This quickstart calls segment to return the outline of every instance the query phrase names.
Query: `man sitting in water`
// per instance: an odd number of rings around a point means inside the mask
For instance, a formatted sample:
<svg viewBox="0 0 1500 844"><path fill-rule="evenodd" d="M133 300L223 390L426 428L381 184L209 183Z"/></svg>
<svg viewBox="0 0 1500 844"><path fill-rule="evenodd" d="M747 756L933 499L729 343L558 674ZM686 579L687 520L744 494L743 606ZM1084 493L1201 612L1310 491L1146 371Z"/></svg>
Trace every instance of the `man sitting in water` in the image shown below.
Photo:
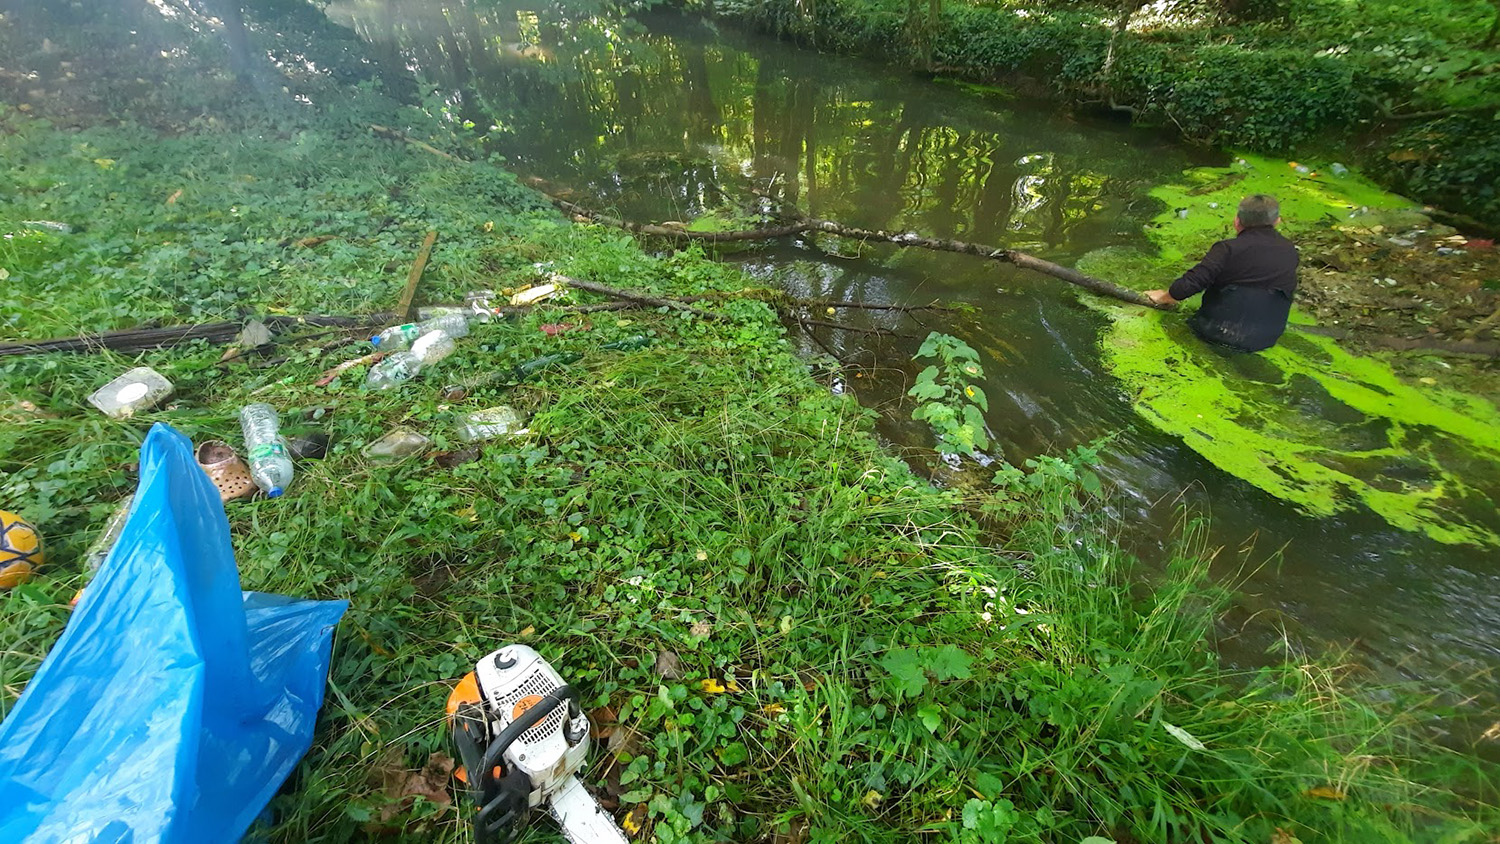
<svg viewBox="0 0 1500 844"><path fill-rule="evenodd" d="M1245 352L1257 352L1273 346L1285 330L1297 279L1298 249L1274 228L1281 222L1276 198L1259 193L1241 200L1233 224L1238 236L1215 243L1202 260L1173 283L1168 290L1149 290L1144 294L1158 305L1175 304L1202 292L1204 296L1200 309L1187 321L1199 338Z"/></svg>

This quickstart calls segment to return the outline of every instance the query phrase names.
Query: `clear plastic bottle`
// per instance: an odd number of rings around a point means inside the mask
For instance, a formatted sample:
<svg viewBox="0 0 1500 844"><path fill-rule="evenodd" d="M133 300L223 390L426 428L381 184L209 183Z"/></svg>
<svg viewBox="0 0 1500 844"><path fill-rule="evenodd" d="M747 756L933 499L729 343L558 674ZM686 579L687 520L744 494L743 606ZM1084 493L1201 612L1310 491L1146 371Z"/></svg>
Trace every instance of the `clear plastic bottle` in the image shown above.
<svg viewBox="0 0 1500 844"><path fill-rule="evenodd" d="M420 336L420 323L407 323L405 324L388 327L370 338L372 344L382 351L394 351L408 348L412 342Z"/></svg>
<svg viewBox="0 0 1500 844"><path fill-rule="evenodd" d="M442 331L451 337L457 338L467 336L470 332L470 321L478 321L480 315L476 313L451 313L437 316L419 323L410 323L388 328L371 338L371 342L382 351L395 351L408 348L418 339L429 332Z"/></svg>
<svg viewBox="0 0 1500 844"><path fill-rule="evenodd" d="M425 333L412 344L410 352L419 358L423 366L434 364L450 356L456 349L456 343L453 336L444 330L439 329Z"/></svg>
<svg viewBox="0 0 1500 844"><path fill-rule="evenodd" d="M424 367L438 362L452 354L456 347L453 337L441 330L425 333L413 343L410 349L391 354L371 368L367 381L371 388L381 390L390 389L416 376Z"/></svg>
<svg viewBox="0 0 1500 844"><path fill-rule="evenodd" d="M279 433L279 419L274 408L265 403L253 403L242 408L239 415L241 427L249 460L251 477L259 488L270 498L279 497L292 480L294 471L287 447Z"/></svg>

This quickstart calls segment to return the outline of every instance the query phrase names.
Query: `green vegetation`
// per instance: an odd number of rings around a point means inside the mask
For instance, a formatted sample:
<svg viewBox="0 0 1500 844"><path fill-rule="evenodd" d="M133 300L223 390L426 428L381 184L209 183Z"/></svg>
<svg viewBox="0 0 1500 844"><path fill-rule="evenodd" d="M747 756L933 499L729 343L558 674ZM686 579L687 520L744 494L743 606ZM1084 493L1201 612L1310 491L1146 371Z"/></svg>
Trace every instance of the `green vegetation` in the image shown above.
<svg viewBox="0 0 1500 844"><path fill-rule="evenodd" d="M721 15L821 48L855 52L977 81L1028 79L1078 105L1128 113L1136 120L1174 129L1191 141L1282 153L1322 140L1366 147L1360 158L1392 188L1492 224L1500 221L1500 147L1495 141L1500 92L1500 51L1493 32L1500 8L1482 0L1423 0L1416 3L1323 1L1262 3L1185 1L1164 4L1087 2L914 2L910 0L829 0L811 4L790 0L729 1L714 5Z"/></svg>
<svg viewBox="0 0 1500 844"><path fill-rule="evenodd" d="M1137 410L1159 428L1179 437L1218 467L1308 511L1323 516L1362 502L1394 525L1447 543L1500 544L1492 500L1500 472L1500 409L1481 396L1401 379L1380 359L1352 355L1327 338L1290 332L1277 347L1255 356L1226 356L1194 341L1177 316L1135 308L1102 306L1113 322L1103 344L1110 367L1132 392ZM1281 197L1283 218L1294 236L1335 225L1366 227L1419 220L1408 203L1352 176L1311 178L1277 161L1248 156L1231 168L1204 168L1185 174L1184 182L1152 190L1167 208L1146 231L1161 252L1150 256L1131 250L1103 250L1080 261L1080 268L1144 288L1161 285L1225 235L1224 222L1241 195L1262 192ZM1310 321L1295 311L1293 321Z"/></svg>
<svg viewBox="0 0 1500 844"><path fill-rule="evenodd" d="M149 423L166 421L194 439L237 439L235 409L250 400L274 403L294 430L317 426L333 438L326 459L304 463L285 497L228 506L244 587L352 602L339 633L315 746L273 804L272 841L467 840L468 807L449 805L446 776L428 777L435 755L453 753L441 711L450 684L503 641L535 645L582 691L606 743L586 778L651 840L1082 841L1483 841L1496 822L1493 769L1421 738L1431 708L1352 691L1345 676L1293 653L1266 670L1230 671L1211 650L1227 591L1210 586L1194 535L1150 589L1112 540L1086 450L1000 471L995 492L973 500L929 485L876 444L871 413L815 381L764 304L738 299L713 306L722 322L657 310L591 314L588 329L547 336L539 326L581 316L552 309L478 328L436 369L386 394L365 390L359 369L318 388L319 372L369 350L357 332L286 336L269 356L221 362L221 350L198 342L128 358L111 353L0 358L0 503L36 521L49 541L45 574L0 598L0 685L8 705L67 621L66 602L86 580L79 557L131 483L130 464ZM108 121L77 110L54 122L8 108L0 113L1 200L6 339L285 312L358 313L392 304L424 231L441 232L420 296L452 303L468 288L521 286L545 271L685 295L744 287L742 275L691 250L654 258L619 233L564 223L494 163L449 160L369 134L376 122L456 150L440 117L393 101L373 78L345 79L325 56L282 69L287 92L246 101L206 47L180 31L183 54L154 90L186 99ZM178 385L173 404L125 423L106 419L85 404L88 392L135 363L154 366ZM533 413L528 436L465 453L453 434L457 414L502 402ZM360 449L398 425L428 433L443 458L374 464ZM971 353L936 336L933 387L964 392ZM555 351L583 357L514 385L492 375ZM645 332L656 340L648 349L604 351L603 344ZM81 225L67 236L19 224L41 218ZM37 41L5 21L0 46ZM444 401L439 386L470 383L467 398ZM983 531L968 505L987 508Z"/></svg>
<svg viewBox="0 0 1500 844"><path fill-rule="evenodd" d="M946 455L967 456L989 447L983 413L988 410L988 399L976 382L984 376L978 354L967 344L951 336L932 332L915 355L917 360L933 359L937 362L927 366L918 374L908 394L920 401L912 414L913 419L927 422L933 431L938 451Z"/></svg>

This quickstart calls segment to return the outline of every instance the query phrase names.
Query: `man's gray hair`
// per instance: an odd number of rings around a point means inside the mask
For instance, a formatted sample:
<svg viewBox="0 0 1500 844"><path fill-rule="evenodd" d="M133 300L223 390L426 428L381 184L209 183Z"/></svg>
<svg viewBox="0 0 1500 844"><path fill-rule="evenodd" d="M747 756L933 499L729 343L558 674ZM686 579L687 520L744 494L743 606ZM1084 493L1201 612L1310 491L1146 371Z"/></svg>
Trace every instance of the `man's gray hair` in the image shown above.
<svg viewBox="0 0 1500 844"><path fill-rule="evenodd" d="M1275 225L1280 216L1278 201L1272 196L1264 194L1256 194L1245 197L1238 206L1238 218L1242 227L1249 228Z"/></svg>

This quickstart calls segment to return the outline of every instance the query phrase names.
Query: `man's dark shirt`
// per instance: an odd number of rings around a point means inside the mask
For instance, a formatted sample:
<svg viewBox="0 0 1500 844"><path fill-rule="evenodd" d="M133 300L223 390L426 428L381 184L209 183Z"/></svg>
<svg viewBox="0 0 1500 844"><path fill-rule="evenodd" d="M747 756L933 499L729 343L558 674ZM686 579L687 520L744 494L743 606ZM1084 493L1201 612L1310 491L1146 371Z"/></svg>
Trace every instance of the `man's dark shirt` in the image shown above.
<svg viewBox="0 0 1500 844"><path fill-rule="evenodd" d="M1273 346L1284 331L1297 281L1298 253L1296 247L1271 226L1244 229L1237 237L1215 243L1201 262L1185 273L1170 286L1169 293L1174 299L1184 300L1201 292L1205 295L1201 307L1187 323L1203 339L1248 352L1259 351Z"/></svg>

